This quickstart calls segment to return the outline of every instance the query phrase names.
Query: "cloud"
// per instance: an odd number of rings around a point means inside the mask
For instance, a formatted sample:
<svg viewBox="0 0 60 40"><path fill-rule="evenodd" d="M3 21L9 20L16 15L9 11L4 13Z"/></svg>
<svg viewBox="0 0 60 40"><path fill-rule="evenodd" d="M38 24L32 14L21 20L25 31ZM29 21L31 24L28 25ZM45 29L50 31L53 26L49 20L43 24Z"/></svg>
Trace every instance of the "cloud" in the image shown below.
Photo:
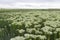
<svg viewBox="0 0 60 40"><path fill-rule="evenodd" d="M60 1L58 0L3 0L5 1L1 0L0 1L0 8L41 8L39 9L44 8L60 8Z"/></svg>
<svg viewBox="0 0 60 40"><path fill-rule="evenodd" d="M6 4L0 4L0 8L39 8L43 5L47 5L49 4L41 3L28 3L16 2L18 3L14 3L10 5Z"/></svg>
<svg viewBox="0 0 60 40"><path fill-rule="evenodd" d="M60 0L0 0L0 3L11 3L22 2L27 3L25 2L30 3L35 3L46 2L60 2Z"/></svg>

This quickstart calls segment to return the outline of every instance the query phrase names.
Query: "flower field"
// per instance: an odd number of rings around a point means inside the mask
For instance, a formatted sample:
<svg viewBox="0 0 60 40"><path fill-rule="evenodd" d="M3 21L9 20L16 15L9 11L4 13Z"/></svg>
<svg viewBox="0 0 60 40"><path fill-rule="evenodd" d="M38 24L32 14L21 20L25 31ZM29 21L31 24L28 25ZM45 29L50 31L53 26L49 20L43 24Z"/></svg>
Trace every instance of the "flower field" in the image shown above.
<svg viewBox="0 0 60 40"><path fill-rule="evenodd" d="M23 9L17 10L19 9L14 10L10 10L4 9L6 10L2 9L4 10L0 10L0 40L60 40L60 10L55 10L57 9L53 10L49 10L45 9L46 10L36 9Z"/></svg>

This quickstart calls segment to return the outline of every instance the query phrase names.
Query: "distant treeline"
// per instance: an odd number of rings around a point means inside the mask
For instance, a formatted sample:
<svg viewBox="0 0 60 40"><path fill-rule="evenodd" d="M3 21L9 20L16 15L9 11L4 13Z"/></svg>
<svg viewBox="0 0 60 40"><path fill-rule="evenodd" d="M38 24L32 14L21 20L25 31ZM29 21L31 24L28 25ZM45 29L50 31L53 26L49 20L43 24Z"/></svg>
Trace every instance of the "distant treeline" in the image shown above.
<svg viewBox="0 0 60 40"><path fill-rule="evenodd" d="M20 11L22 12L25 11L23 12L32 11L30 10L35 11L60 11L60 9L0 9L0 13L11 12L20 12Z"/></svg>

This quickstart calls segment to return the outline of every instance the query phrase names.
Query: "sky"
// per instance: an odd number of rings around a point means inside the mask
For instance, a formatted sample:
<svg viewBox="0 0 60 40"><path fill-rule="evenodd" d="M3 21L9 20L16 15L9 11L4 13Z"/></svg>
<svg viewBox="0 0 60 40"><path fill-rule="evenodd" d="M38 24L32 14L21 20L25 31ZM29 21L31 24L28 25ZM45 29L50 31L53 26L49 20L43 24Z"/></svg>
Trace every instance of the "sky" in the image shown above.
<svg viewBox="0 0 60 40"><path fill-rule="evenodd" d="M39 9L40 7L40 9L49 8L60 8L60 0L0 0L0 8L32 8L37 9L35 8Z"/></svg>

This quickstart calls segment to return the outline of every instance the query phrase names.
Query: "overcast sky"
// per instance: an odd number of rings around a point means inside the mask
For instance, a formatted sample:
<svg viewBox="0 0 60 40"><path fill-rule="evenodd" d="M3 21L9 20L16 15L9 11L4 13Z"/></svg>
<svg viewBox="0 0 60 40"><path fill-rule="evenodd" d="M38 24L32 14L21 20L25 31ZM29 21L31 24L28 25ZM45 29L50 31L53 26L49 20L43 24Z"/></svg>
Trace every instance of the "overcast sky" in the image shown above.
<svg viewBox="0 0 60 40"><path fill-rule="evenodd" d="M0 8L60 8L60 0L0 0Z"/></svg>

